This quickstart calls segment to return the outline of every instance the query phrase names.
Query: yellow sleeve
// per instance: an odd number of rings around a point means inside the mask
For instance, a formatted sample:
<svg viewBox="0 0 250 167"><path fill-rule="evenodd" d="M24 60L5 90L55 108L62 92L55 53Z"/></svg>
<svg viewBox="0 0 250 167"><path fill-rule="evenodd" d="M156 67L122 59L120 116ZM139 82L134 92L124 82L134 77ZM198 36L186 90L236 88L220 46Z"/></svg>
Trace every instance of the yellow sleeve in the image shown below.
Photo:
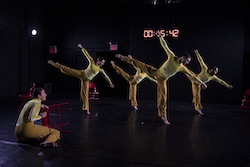
<svg viewBox="0 0 250 167"><path fill-rule="evenodd" d="M190 81L193 81L193 79L191 75L187 74L185 74ZM192 75L197 75L195 74L194 74Z"/></svg>
<svg viewBox="0 0 250 167"><path fill-rule="evenodd" d="M89 52L83 47L81 50L89 62L91 65L91 63L95 63L94 59L90 56Z"/></svg>
<svg viewBox="0 0 250 167"><path fill-rule="evenodd" d="M180 67L182 72L185 74L186 74L186 76L190 79L202 84L203 84L203 81L198 78L195 73L183 65Z"/></svg>
<svg viewBox="0 0 250 167"><path fill-rule="evenodd" d="M110 85L114 85L113 84L111 80L104 70L102 69L100 69L100 72L104 77Z"/></svg>
<svg viewBox="0 0 250 167"><path fill-rule="evenodd" d="M157 83L157 80L156 80L150 76L148 75L146 75L146 79L147 78L152 81L156 83Z"/></svg>
<svg viewBox="0 0 250 167"><path fill-rule="evenodd" d="M199 53L195 53L195 54L200 65L202 69L203 70L207 70L208 68L203 59Z"/></svg>
<svg viewBox="0 0 250 167"><path fill-rule="evenodd" d="M39 113L41 109L41 103L36 103L31 109L29 115L28 120L33 121L33 122L39 120L43 118L41 117L43 116L39 115Z"/></svg>
<svg viewBox="0 0 250 167"><path fill-rule="evenodd" d="M169 47L167 43L162 36L159 38L160 42L160 43L162 47L165 51L169 58L171 57L175 57L175 55L171 49Z"/></svg>
<svg viewBox="0 0 250 167"><path fill-rule="evenodd" d="M219 83L224 86L228 87L229 89L230 85L223 80L218 77L215 75L213 75L211 80L213 80Z"/></svg>

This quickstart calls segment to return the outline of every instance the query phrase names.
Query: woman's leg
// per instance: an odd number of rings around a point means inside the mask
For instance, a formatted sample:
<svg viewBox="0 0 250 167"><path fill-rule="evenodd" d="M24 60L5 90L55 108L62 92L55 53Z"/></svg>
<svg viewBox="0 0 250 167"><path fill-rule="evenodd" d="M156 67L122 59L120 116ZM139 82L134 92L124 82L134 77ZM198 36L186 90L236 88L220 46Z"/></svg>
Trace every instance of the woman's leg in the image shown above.
<svg viewBox="0 0 250 167"><path fill-rule="evenodd" d="M170 123L167 118L167 84L166 80L159 80L158 78L157 83L157 100L158 116L163 120L166 125L170 125Z"/></svg>
<svg viewBox="0 0 250 167"><path fill-rule="evenodd" d="M125 56L124 56L123 60L126 62L128 62L136 67L141 69L144 72L156 79L157 68L156 68L152 66L142 62L134 58L129 58Z"/></svg>
<svg viewBox="0 0 250 167"><path fill-rule="evenodd" d="M200 96L201 90L201 85L199 84L194 83L196 82L192 82L192 89L193 99L192 101L194 105L195 110L200 114L203 114L202 110L201 99L201 94Z"/></svg>
<svg viewBox="0 0 250 167"><path fill-rule="evenodd" d="M66 66L59 63L55 63L55 67L60 69L61 72L68 75L73 77L80 78L83 72L83 70L77 70Z"/></svg>
<svg viewBox="0 0 250 167"><path fill-rule="evenodd" d="M82 110L86 111L88 113L86 114L91 114L89 110L89 82L91 81L87 80L81 80L81 86L80 95L82 103Z"/></svg>
<svg viewBox="0 0 250 167"><path fill-rule="evenodd" d="M47 127L48 126L37 125L33 123L35 122L29 122L24 124L18 128L17 128L19 132L17 132L19 137L19 138L24 139L39 139L37 140L46 139L40 144L54 143L58 140L60 139L60 131L56 129Z"/></svg>
<svg viewBox="0 0 250 167"><path fill-rule="evenodd" d="M136 110L138 110L138 104L136 96L137 96L137 84L133 83L130 83L129 92L129 99L131 102L131 106Z"/></svg>

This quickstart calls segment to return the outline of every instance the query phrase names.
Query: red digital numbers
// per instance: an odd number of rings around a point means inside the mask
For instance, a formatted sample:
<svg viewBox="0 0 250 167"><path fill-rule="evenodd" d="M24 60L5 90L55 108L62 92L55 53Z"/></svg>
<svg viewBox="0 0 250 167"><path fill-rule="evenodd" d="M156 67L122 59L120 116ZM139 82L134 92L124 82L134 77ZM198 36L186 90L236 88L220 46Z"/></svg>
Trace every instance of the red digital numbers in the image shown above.
<svg viewBox="0 0 250 167"><path fill-rule="evenodd" d="M172 37L177 38L179 37L179 29L172 29L174 30L169 30L168 33L171 34Z"/></svg>
<svg viewBox="0 0 250 167"><path fill-rule="evenodd" d="M162 36L165 37L174 38L178 38L180 33L180 30L178 28L168 29L158 29L146 28L145 30L144 28L143 34L143 38L145 39L149 39Z"/></svg>
<svg viewBox="0 0 250 167"><path fill-rule="evenodd" d="M150 38L154 37L154 31L151 29L145 29L143 32L143 37L146 38Z"/></svg>

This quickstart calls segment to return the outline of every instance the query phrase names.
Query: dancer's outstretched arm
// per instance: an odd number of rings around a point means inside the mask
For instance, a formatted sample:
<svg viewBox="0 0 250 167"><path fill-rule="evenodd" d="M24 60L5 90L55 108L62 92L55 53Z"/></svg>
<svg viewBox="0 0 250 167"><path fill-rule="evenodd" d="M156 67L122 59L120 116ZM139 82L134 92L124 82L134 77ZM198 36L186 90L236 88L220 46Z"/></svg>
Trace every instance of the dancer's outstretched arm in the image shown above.
<svg viewBox="0 0 250 167"><path fill-rule="evenodd" d="M194 51L194 52L201 67L201 69L206 71L208 68L203 59L199 53L197 49L195 50Z"/></svg>
<svg viewBox="0 0 250 167"><path fill-rule="evenodd" d="M215 75L214 74L211 80L213 80L224 86L225 86L230 89L234 88L233 87L233 86L229 84L225 81Z"/></svg>
<svg viewBox="0 0 250 167"><path fill-rule="evenodd" d="M81 50L87 59L89 63L89 64L94 63L95 63L94 59L92 57L89 53L82 45L83 44L78 44L78 46Z"/></svg>
<svg viewBox="0 0 250 167"><path fill-rule="evenodd" d="M182 67L181 71L189 77L187 78L189 78L197 82L202 84L204 88L208 88L207 87L206 83L205 83L196 76L194 72L193 72L185 66L183 64Z"/></svg>
<svg viewBox="0 0 250 167"><path fill-rule="evenodd" d="M162 47L165 51L168 57L168 58L175 57L175 55L171 49L169 47L163 36L161 36L160 38L159 36L160 43Z"/></svg>
<svg viewBox="0 0 250 167"><path fill-rule="evenodd" d="M152 81L156 83L157 83L157 80L152 77L148 75L146 75L146 79L147 78Z"/></svg>
<svg viewBox="0 0 250 167"><path fill-rule="evenodd" d="M101 75L102 74L109 84L111 88L114 88L114 86L110 78L102 68L100 71Z"/></svg>

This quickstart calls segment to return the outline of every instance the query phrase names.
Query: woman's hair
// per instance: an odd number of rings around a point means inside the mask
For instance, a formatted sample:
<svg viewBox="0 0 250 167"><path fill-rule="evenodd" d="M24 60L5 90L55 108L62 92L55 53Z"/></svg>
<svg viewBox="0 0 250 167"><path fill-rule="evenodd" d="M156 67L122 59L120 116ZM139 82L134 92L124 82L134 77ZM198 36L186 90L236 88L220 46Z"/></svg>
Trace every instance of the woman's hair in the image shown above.
<svg viewBox="0 0 250 167"><path fill-rule="evenodd" d="M39 87L34 89L32 94L32 98L38 98L38 95L41 94L41 91L44 90L43 88Z"/></svg>
<svg viewBox="0 0 250 167"><path fill-rule="evenodd" d="M101 56L98 56L97 59L99 61L105 60L105 58Z"/></svg>
<svg viewBox="0 0 250 167"><path fill-rule="evenodd" d="M218 67L217 66L213 66L209 71L209 72L211 76L214 75L215 75L215 70L219 71L218 70Z"/></svg>
<svg viewBox="0 0 250 167"><path fill-rule="evenodd" d="M213 68L214 70L217 69L217 70L220 69L216 66L213 66L212 70Z"/></svg>
<svg viewBox="0 0 250 167"><path fill-rule="evenodd" d="M184 56L187 58L193 59L192 58L192 57L190 53L188 52L184 52L183 55Z"/></svg>

